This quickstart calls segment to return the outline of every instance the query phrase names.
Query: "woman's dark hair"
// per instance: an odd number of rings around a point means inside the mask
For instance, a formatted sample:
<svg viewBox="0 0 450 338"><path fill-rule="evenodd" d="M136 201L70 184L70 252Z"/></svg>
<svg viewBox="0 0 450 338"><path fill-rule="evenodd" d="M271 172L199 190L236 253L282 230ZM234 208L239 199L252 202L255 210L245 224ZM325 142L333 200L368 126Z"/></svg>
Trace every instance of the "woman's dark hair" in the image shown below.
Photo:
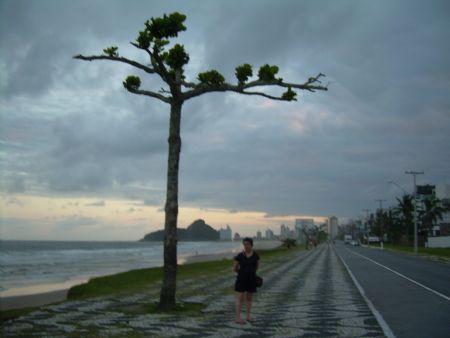
<svg viewBox="0 0 450 338"><path fill-rule="evenodd" d="M245 237L242 242L242 243L247 242L249 242L253 248L253 239L249 237Z"/></svg>

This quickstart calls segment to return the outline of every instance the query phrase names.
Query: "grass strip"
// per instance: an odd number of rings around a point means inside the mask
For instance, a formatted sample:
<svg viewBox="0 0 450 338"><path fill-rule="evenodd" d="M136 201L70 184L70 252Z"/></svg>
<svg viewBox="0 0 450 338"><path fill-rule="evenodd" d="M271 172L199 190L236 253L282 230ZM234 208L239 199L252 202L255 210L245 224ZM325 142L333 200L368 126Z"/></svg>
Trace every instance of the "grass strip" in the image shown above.
<svg viewBox="0 0 450 338"><path fill-rule="evenodd" d="M163 267L154 267L153 268L139 269L90 279L87 283L82 284L72 287L68 292L67 299L72 300L82 299L121 293L129 293L138 292L146 289L150 284L160 282L163 275ZM177 275L177 280L181 281L190 278L201 275L214 275L226 268L231 267L231 259L224 259L220 260L183 264L178 266ZM303 249L301 245L290 249L281 246L273 249L263 250L257 251L260 256L263 260L274 258Z"/></svg>
<svg viewBox="0 0 450 338"><path fill-rule="evenodd" d="M448 259L450 259L450 248L434 248L418 247L418 254L420 255L429 256L433 256ZM390 250L403 252L406 253L414 254L414 248L411 246L398 245L390 244L384 244L385 248Z"/></svg>

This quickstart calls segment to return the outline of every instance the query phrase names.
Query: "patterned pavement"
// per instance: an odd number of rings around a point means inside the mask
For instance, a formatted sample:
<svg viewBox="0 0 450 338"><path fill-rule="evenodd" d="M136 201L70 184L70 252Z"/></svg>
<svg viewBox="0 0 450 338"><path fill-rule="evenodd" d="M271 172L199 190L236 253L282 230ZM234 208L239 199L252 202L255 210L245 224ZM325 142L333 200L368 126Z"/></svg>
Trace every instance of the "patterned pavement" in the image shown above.
<svg viewBox="0 0 450 338"><path fill-rule="evenodd" d="M261 262L260 275L264 277L264 285L255 296L252 310L254 323L242 325L234 324L234 294L232 290L234 277L231 267L215 278L203 276L178 283L178 299L185 302L196 302L207 304L201 315L159 314L144 314L136 309L146 304L157 301L160 285L154 284L148 291L128 296L114 296L78 301L68 301L60 304L47 306L20 318L2 324L2 337L9 337L384 337L383 331L356 288L347 272L337 256L332 246L322 245L313 250L295 252L288 256L273 258Z"/></svg>

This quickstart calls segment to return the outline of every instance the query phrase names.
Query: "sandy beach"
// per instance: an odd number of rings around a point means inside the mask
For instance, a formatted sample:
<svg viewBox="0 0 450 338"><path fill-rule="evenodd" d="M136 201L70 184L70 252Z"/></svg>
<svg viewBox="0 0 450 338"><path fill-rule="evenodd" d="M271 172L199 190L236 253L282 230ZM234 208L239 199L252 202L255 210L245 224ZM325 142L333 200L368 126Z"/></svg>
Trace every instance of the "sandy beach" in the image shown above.
<svg viewBox="0 0 450 338"><path fill-rule="evenodd" d="M0 297L0 311L7 310L16 309L46 305L63 301L66 299L69 287L51 290L48 286L44 292L41 292L38 288L36 293L21 295L4 296ZM237 253L233 252L222 252L220 253L192 255L178 258L179 264L184 264L202 262L226 259L230 259ZM280 241L255 241L254 246L255 250L264 250L274 248L280 245Z"/></svg>
<svg viewBox="0 0 450 338"><path fill-rule="evenodd" d="M0 311L30 307L35 307L60 302L65 300L67 296L68 289L63 290L59 290L48 292L29 295L18 296L4 297L0 298Z"/></svg>

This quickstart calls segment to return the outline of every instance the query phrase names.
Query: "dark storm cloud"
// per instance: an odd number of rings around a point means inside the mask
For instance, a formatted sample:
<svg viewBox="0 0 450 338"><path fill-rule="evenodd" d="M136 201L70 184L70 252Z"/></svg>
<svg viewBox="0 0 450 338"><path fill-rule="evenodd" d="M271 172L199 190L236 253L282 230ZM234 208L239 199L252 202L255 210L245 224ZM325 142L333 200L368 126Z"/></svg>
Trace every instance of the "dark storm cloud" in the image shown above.
<svg viewBox="0 0 450 338"><path fill-rule="evenodd" d="M141 74L126 66L104 62L87 63L70 59L75 53L96 54L109 45L119 45L119 52L144 62L146 57L129 45L148 18L177 10L186 13L188 30L179 36L192 58L186 72L189 80L195 80L197 72L217 68L233 83L235 66L247 62L253 64L255 75L260 65L267 63L280 65L280 77L288 81L302 82L320 72L327 74L324 84L330 83L328 93L299 93L299 101L294 103L269 103L266 99L219 93L193 99L185 104L181 130L183 142L180 169L180 205L244 211L262 211L271 215L312 214L350 216L375 203L374 198L395 198L396 190L386 182L393 179L409 189L411 179L402 173L410 169L425 170L427 183L447 183L450 177L449 132L450 46L449 4L445 1L282 1L231 1L174 1L122 1L34 2L0 1L0 88L3 94L1 99L2 187L3 191L56 194L87 194L103 199L113 195L143 200L146 205L163 205L167 156L168 106L147 98L133 96L123 89L121 82L127 74ZM143 78L143 86L158 91L161 83Z"/></svg>
<svg viewBox="0 0 450 338"><path fill-rule="evenodd" d="M89 115L81 114L55 120L52 126L54 145L48 154L49 162L43 164L41 168L41 180L47 180L50 189L62 192L91 191L109 191L114 183L123 184L146 180L150 177L158 177L159 170L162 166L160 157L165 154L166 146L165 137L166 123L150 119L145 115L127 115L120 117L113 114L97 114Z"/></svg>

